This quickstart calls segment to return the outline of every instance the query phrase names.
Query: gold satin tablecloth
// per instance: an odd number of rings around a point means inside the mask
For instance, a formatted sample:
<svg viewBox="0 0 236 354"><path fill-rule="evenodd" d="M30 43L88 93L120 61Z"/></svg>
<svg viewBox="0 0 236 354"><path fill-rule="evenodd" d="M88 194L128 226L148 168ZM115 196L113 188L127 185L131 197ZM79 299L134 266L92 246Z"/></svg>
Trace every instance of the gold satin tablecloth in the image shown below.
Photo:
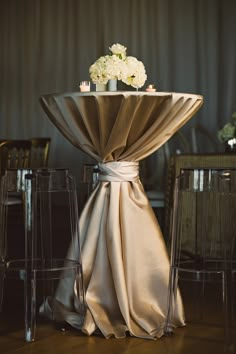
<svg viewBox="0 0 236 354"><path fill-rule="evenodd" d="M203 100L202 96L192 94L160 92L155 93L137 92L98 92L80 93L69 93L44 95L41 99L42 106L54 124L69 141L95 159L105 167L113 166L110 162L119 170L120 179L108 178L100 181L87 202L80 218L80 235L86 298L88 309L83 324L78 309L73 284L69 284L62 280L56 296L61 308L61 316L73 326L90 335L98 329L106 337L114 336L118 338L125 337L127 331L134 336L145 338L157 338L163 335L167 306L167 297L169 270L169 261L162 233L139 178L125 176L122 181L122 170L127 166L122 162L133 162L137 169L137 162L149 155L163 144L195 114L202 104ZM178 303L176 311L175 326L184 326L184 313L180 295L178 293ZM77 249L68 250L70 256L77 257ZM121 171L119 167L116 162L121 162Z"/></svg>

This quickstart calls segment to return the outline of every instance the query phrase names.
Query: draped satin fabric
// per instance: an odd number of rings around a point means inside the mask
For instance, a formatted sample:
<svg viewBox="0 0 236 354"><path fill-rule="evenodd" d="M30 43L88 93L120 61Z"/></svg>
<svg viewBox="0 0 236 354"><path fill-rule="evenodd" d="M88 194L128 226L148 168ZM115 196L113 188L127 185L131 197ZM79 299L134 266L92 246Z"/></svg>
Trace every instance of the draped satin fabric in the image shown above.
<svg viewBox="0 0 236 354"><path fill-rule="evenodd" d="M138 177L138 162L153 152L164 143L184 124L192 117L201 106L203 101L202 96L190 94L174 93L116 92L91 93L71 93L46 95L41 98L42 106L55 125L73 144L97 160L101 168L100 180L85 206L80 218L80 237L86 298L88 309L82 325L73 284L67 284L62 279L57 292L56 297L61 309L61 317L89 335L98 329L106 337L114 336L118 338L125 337L127 331L134 336L145 338L156 338L162 336L166 318L169 268L169 259L161 230ZM175 326L184 326L184 312L180 294L178 292L175 316ZM78 257L78 251L71 247L68 252L70 257Z"/></svg>
<svg viewBox="0 0 236 354"><path fill-rule="evenodd" d="M139 166L138 162L133 162L123 161L119 162L113 161L115 162L104 163L100 163L98 164L99 168L99 180L101 181L118 182L127 181L131 181L129 182L136 181L136 183L139 179Z"/></svg>

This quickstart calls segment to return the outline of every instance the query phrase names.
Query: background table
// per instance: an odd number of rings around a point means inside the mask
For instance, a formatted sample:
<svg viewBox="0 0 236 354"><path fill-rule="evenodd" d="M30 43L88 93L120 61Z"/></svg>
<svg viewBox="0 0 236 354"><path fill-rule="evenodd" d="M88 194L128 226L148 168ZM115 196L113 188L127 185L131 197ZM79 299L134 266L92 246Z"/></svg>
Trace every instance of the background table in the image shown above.
<svg viewBox="0 0 236 354"><path fill-rule="evenodd" d="M63 318L75 327L80 328L89 335L98 329L106 336L124 337L127 332L137 337L152 338L162 336L166 317L169 262L168 256L160 228L143 189L142 182L138 181L100 182L90 197L81 215L80 226L83 268L88 309L83 324L77 307L73 284L67 284L62 281L56 296ZM101 92L77 93L69 93L44 95L41 99L42 105L51 120L66 138L74 145L81 149L99 162L106 163L114 161L140 161L160 147L195 114L202 104L203 96L181 93L111 92ZM179 293L175 322L176 325L184 325L184 313ZM76 257L77 251L70 248L69 253Z"/></svg>

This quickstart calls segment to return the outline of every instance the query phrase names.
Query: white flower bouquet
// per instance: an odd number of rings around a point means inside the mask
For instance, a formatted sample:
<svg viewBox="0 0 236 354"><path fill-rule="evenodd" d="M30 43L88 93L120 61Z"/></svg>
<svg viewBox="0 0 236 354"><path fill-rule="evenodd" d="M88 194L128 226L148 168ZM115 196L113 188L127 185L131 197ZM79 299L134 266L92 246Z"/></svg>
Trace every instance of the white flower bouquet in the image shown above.
<svg viewBox="0 0 236 354"><path fill-rule="evenodd" d="M218 137L219 141L223 143L226 142L231 139L236 138L236 112L232 113L231 122L227 123L223 126L223 128L218 131Z"/></svg>
<svg viewBox="0 0 236 354"><path fill-rule="evenodd" d="M127 48L117 43L112 45L109 49L112 54L103 56L96 60L89 68L89 72L91 79L94 84L107 84L108 80L115 79L120 80L126 84L131 86L135 88L139 88L143 86L147 78L144 66L142 62L137 60L135 57L127 56L126 53Z"/></svg>

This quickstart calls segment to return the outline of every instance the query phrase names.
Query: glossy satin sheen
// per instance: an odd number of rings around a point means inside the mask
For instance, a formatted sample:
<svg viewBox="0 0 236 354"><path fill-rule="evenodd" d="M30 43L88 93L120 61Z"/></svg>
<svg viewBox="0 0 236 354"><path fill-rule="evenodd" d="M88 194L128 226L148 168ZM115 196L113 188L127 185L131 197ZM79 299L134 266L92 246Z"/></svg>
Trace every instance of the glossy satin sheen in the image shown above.
<svg viewBox="0 0 236 354"><path fill-rule="evenodd" d="M133 171L129 170L131 162L137 162L155 151L195 114L202 104L202 96L178 93L155 93L135 92L95 93L91 92L87 94L75 93L49 95L42 97L42 104L51 119L62 133L76 146L94 158L104 166L100 182L90 197L80 217L80 228L83 268L88 309L82 326L73 285L62 280L57 292L57 306L61 308L61 318L90 335L98 328L105 337L114 336L118 338L124 337L128 331L133 337L154 338L162 336L166 317L169 268L169 258L160 228L137 174L137 163ZM178 293L178 303L174 320L176 326L184 326L184 313L181 298ZM125 161L127 165L123 164L110 168L108 162L120 162ZM76 249L69 249L69 255L76 258ZM121 177L131 173L131 181ZM111 172L112 168L115 172L115 176Z"/></svg>

